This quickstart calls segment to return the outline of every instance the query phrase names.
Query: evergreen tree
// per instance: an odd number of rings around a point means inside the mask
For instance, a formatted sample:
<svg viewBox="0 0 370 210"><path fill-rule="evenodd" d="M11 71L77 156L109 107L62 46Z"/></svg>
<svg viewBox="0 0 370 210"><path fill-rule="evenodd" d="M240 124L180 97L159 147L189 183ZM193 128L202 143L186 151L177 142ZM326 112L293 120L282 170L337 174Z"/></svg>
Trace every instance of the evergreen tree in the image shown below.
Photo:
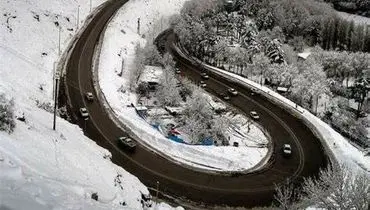
<svg viewBox="0 0 370 210"><path fill-rule="evenodd" d="M321 25L323 26L322 29L322 36L321 34L322 40L322 48L326 50L328 50L329 36L329 26L330 20L325 20L323 24Z"/></svg>
<svg viewBox="0 0 370 210"><path fill-rule="evenodd" d="M347 37L346 37L349 24L349 22L343 19L342 18L339 22L338 29L337 27L338 33L338 44L339 50L346 50L346 41Z"/></svg>
<svg viewBox="0 0 370 210"><path fill-rule="evenodd" d="M355 24L354 26L354 21L351 21L348 27L346 34L346 46L347 46L346 50L350 50L351 48L352 39L351 37L354 30Z"/></svg>
<svg viewBox="0 0 370 210"><path fill-rule="evenodd" d="M364 51L370 53L370 28L368 25L366 28L364 42Z"/></svg>
<svg viewBox="0 0 370 210"><path fill-rule="evenodd" d="M338 38L338 28L340 20L339 18L334 18L332 23L331 34L331 45L332 49L336 50L335 49L337 48Z"/></svg>

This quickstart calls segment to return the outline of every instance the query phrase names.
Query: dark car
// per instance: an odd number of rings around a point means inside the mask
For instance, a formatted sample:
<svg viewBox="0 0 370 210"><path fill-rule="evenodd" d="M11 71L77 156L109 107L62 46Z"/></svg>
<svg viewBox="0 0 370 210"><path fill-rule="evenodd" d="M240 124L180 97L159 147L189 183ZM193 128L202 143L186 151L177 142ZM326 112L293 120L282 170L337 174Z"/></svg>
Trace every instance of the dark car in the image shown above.
<svg viewBox="0 0 370 210"><path fill-rule="evenodd" d="M85 95L86 99L91 102L92 101L94 100L94 96L93 95L91 92L87 92Z"/></svg>
<svg viewBox="0 0 370 210"><path fill-rule="evenodd" d="M238 94L238 92L233 88L229 88L228 90L229 94L231 94L233 96L237 96Z"/></svg>
<svg viewBox="0 0 370 210"><path fill-rule="evenodd" d="M230 96L229 95L224 93L220 93L220 97L226 101L230 100Z"/></svg>
<svg viewBox="0 0 370 210"><path fill-rule="evenodd" d="M258 89L256 88L251 88L251 95L253 96L254 95L258 95Z"/></svg>
<svg viewBox="0 0 370 210"><path fill-rule="evenodd" d="M251 118L255 120L258 120L260 118L256 111L251 111L250 114Z"/></svg>
<svg viewBox="0 0 370 210"><path fill-rule="evenodd" d="M79 110L80 114L82 118L88 118L89 116L89 114L86 108L85 107L81 107Z"/></svg>
<svg viewBox="0 0 370 210"><path fill-rule="evenodd" d="M118 145L121 146L121 147L132 151L136 149L136 142L130 138L128 137L122 136L124 137L119 137L118 140Z"/></svg>

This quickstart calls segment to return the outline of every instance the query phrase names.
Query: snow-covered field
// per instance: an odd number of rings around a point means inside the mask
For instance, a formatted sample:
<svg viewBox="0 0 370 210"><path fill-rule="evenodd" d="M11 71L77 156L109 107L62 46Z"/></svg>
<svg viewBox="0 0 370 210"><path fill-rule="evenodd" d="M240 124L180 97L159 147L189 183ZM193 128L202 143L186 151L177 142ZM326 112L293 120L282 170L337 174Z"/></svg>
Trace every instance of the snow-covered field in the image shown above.
<svg viewBox="0 0 370 210"><path fill-rule="evenodd" d="M247 170L254 167L260 163L263 164L268 150L267 148L259 148L246 146L242 147L202 146L187 145L171 141L165 137L136 114L134 108L126 106L132 103L136 104L137 100L137 96L129 91L127 79L128 69L131 68L134 56L134 48L138 42L144 47L146 41L143 37L152 37L163 31L168 25L168 17L173 14L178 13L185 0L164 0L160 3L153 1L138 0L128 2L117 14L117 16L112 20L107 28L102 45L99 63L99 84L110 106L123 123L129 127L145 144L151 146L156 151L165 151L165 155L177 162L198 168L219 171L232 171ZM138 18L140 18L140 36L137 32L138 22ZM122 77L117 76L121 71L122 63L124 63ZM157 19L157 23L152 21Z"/></svg>
<svg viewBox="0 0 370 210"><path fill-rule="evenodd" d="M77 0L13 0L9 1L1 0L0 5L0 94L4 93L8 98L14 98L16 114L25 116L26 122L16 121L16 127L13 133L0 132L0 209L118 209L122 208L131 209L141 209L141 193L148 194L148 190L138 179L110 161L110 153L84 136L80 128L61 119L57 119L56 131L52 130L53 117L51 113L37 107L36 100L41 104L53 104L52 100L53 84L53 64L58 58L58 26L61 26L61 52L65 49L76 30L78 4L79 6L79 28L90 11L89 1ZM93 9L105 0L91 0ZM91 200L91 193L97 193L99 201ZM154 208L172 208L165 204L161 204Z"/></svg>

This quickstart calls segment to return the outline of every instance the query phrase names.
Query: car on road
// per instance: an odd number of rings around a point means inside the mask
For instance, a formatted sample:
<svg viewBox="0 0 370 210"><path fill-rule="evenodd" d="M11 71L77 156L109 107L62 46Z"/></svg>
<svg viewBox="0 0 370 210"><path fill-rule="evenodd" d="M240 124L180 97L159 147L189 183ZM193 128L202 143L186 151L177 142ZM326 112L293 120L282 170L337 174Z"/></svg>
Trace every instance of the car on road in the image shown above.
<svg viewBox="0 0 370 210"><path fill-rule="evenodd" d="M289 144L284 144L282 149L283 153L283 155L289 157L287 156L291 156L292 152L291 145Z"/></svg>
<svg viewBox="0 0 370 210"><path fill-rule="evenodd" d="M177 67L176 66L175 73L177 74L181 74L181 72L179 68Z"/></svg>
<svg viewBox="0 0 370 210"><path fill-rule="evenodd" d="M209 75L208 77L207 73L203 72L202 74L201 72L201 77L204 79L209 79Z"/></svg>
<svg viewBox="0 0 370 210"><path fill-rule="evenodd" d="M202 88L204 88L208 85L204 82L206 81L200 81L199 86Z"/></svg>
<svg viewBox="0 0 370 210"><path fill-rule="evenodd" d="M81 117L85 118L89 117L89 114L86 108L84 107L82 107L79 109Z"/></svg>
<svg viewBox="0 0 370 210"><path fill-rule="evenodd" d="M130 138L125 136L122 136L118 138L118 145L125 149L132 151L136 149L136 142Z"/></svg>
<svg viewBox="0 0 370 210"><path fill-rule="evenodd" d="M251 111L250 114L251 118L255 120L258 120L260 118L256 111Z"/></svg>
<svg viewBox="0 0 370 210"><path fill-rule="evenodd" d="M226 101L230 100L230 96L229 95L224 93L220 93L220 97Z"/></svg>
<svg viewBox="0 0 370 210"><path fill-rule="evenodd" d="M85 96L88 101L93 101L94 99L94 97L92 93L90 92L86 92Z"/></svg>
<svg viewBox="0 0 370 210"><path fill-rule="evenodd" d="M237 96L238 94L238 92L233 88L229 88L228 91L232 96Z"/></svg>
<svg viewBox="0 0 370 210"><path fill-rule="evenodd" d="M251 88L251 95L254 96L252 95L257 95L258 93L258 89L256 88Z"/></svg>

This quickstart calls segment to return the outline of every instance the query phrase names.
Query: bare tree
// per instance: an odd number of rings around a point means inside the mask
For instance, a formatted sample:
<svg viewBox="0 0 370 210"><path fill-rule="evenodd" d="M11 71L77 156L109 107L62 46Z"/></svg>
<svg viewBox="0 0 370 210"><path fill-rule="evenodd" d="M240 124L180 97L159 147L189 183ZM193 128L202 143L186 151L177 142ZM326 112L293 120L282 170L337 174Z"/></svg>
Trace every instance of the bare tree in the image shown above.
<svg viewBox="0 0 370 210"><path fill-rule="evenodd" d="M300 195L296 189L294 187L292 183L288 178L284 184L276 185L275 186L275 192L274 199L278 202L280 209L288 210L293 209L298 209L298 203L295 203L296 201L300 199Z"/></svg>
<svg viewBox="0 0 370 210"><path fill-rule="evenodd" d="M333 168L335 167L330 166L325 170L320 170L320 177L317 179L310 178L306 179L303 185L304 199L308 205L313 205L319 208L340 210L350 209L363 210L369 209L370 201L370 176L364 172L360 171L355 172L343 165L339 167Z"/></svg>

